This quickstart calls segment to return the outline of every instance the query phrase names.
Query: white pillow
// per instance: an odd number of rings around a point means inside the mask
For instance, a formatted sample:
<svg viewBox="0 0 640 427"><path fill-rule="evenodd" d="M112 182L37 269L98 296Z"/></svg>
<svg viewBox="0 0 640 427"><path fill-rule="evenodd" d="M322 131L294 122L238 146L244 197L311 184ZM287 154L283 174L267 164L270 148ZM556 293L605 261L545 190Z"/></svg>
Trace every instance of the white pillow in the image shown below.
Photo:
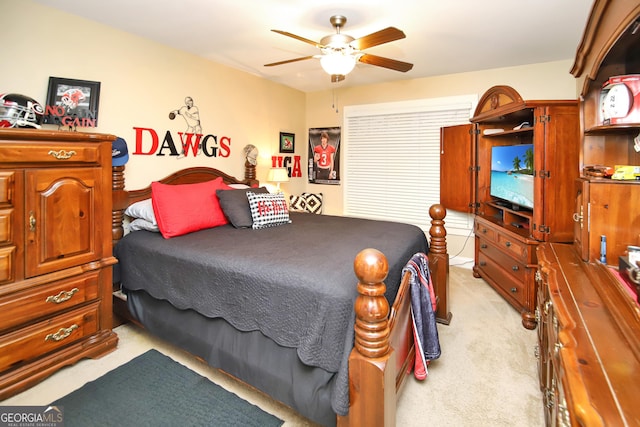
<svg viewBox="0 0 640 427"><path fill-rule="evenodd" d="M245 184L228 184L229 186L230 187L234 189L247 189L251 188L251 187Z"/></svg>
<svg viewBox="0 0 640 427"><path fill-rule="evenodd" d="M149 198L135 203L126 208L125 213L128 216L134 219L141 219L145 220L155 226L157 226L157 222L155 216L152 204L152 200L153 199Z"/></svg>
<svg viewBox="0 0 640 427"><path fill-rule="evenodd" d="M140 218L137 218L130 222L129 226L129 230L132 231L144 230L154 232L159 232L159 228L157 224L154 224L144 219Z"/></svg>

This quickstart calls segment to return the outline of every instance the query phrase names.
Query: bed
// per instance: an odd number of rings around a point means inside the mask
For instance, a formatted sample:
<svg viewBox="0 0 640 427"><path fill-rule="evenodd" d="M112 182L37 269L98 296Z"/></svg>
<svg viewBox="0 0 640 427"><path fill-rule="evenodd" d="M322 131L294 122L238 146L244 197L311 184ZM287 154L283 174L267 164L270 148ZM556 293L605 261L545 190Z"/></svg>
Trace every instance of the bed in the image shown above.
<svg viewBox="0 0 640 427"><path fill-rule="evenodd" d="M116 313L144 327L152 333L190 352L215 367L262 391L319 424L344 426L395 425L396 396L414 363L415 349L410 310L409 276L401 271L414 252L428 252L430 272L437 301L436 316L439 323L449 324L451 317L447 304L449 266L444 225L445 210L440 204L429 208L432 221L429 243L421 230L410 225L342 217L289 212L289 223L257 230L226 224L167 239L158 233L138 230L124 235L123 223L127 206L151 198L152 187L130 191L124 189L124 166L113 167L113 230L114 252L119 261L114 289L126 295L126 307L119 298L113 299ZM179 171L159 181L163 185L206 183L219 178L226 184L256 187L258 182L250 178L241 180L213 168L197 167ZM218 278L215 284L196 285L214 276Z"/></svg>

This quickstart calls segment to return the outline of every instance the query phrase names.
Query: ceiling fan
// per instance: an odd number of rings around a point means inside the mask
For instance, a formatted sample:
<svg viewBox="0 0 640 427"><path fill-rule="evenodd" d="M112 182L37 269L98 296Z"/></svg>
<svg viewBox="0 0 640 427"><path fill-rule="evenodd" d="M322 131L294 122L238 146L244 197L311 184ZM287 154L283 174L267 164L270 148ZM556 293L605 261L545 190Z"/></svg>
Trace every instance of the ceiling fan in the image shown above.
<svg viewBox="0 0 640 427"><path fill-rule="evenodd" d="M331 76L331 82L338 82L344 80L346 75L354 69L356 62L360 62L382 67L401 72L407 72L413 68L413 64L366 53L362 50L400 39L405 38L404 32L394 27L389 27L357 39L345 34L341 34L340 29L345 25L347 18L341 15L335 15L330 18L330 22L337 32L324 37L318 42L287 32L279 30L272 31L312 45L320 49L322 54L303 57L266 64L264 66L275 66L315 58L320 58L322 68Z"/></svg>

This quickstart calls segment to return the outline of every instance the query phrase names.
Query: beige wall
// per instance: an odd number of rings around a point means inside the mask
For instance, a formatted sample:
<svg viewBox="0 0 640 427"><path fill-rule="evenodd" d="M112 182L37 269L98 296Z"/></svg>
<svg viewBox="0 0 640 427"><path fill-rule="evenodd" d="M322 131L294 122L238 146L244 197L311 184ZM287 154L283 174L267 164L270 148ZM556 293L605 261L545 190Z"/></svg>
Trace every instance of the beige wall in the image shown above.
<svg viewBox="0 0 640 427"><path fill-rule="evenodd" d="M3 29L4 66L0 68L0 92L21 92L45 104L49 76L101 81L99 128L82 130L110 133L123 137L133 152L135 144L135 127L153 128L162 138L167 131L178 141L177 133L185 130L184 121L168 119L168 112L181 106L185 96L192 96L200 111L203 133L231 138L231 153L228 158L198 156L179 159L168 156L152 156L132 155L127 167L126 184L129 189L139 188L176 170L192 166L212 166L242 178L244 171L243 146L254 143L261 150L257 178L264 181L271 163L270 156L277 153L279 132L296 133L296 155L301 156L303 175L282 186L285 191L296 194L303 191L324 192L326 203L326 213L342 214L342 186L307 184L306 168L308 127L342 126L342 112L345 106L457 95L475 94L479 97L493 85L511 85L526 99L576 99L576 81L569 73L573 60L489 70L344 89L338 83L334 90L306 94L106 26L73 16L26 0L0 3L0 24ZM457 253L465 243L461 237L450 237L449 253ZM462 256L472 256L472 244L467 244Z"/></svg>
<svg viewBox="0 0 640 427"><path fill-rule="evenodd" d="M126 139L131 153L135 146L135 127L153 128L162 139L169 130L178 144L178 133L186 130L185 122L180 118L170 121L167 113L184 105L184 96L192 96L200 111L203 133L231 138L231 154L227 157L190 156L180 159L168 156L132 155L126 169L126 186L132 189L148 185L151 180L161 178L176 170L192 166L211 166L240 177L244 176L244 159L242 148L247 144L259 146L261 157L257 172L258 178L264 181L271 162L270 156L278 151L279 132L291 132L301 136L305 134L304 93L197 57L112 28L27 1L3 1L0 5L0 25L3 29L3 65L0 69L0 92L16 92L31 96L45 105L49 76L101 82L98 128L84 128L80 130L115 134ZM307 177L302 177L292 184L302 186ZM149 138L143 140L143 147L152 145ZM52 124L44 127L56 129Z"/></svg>

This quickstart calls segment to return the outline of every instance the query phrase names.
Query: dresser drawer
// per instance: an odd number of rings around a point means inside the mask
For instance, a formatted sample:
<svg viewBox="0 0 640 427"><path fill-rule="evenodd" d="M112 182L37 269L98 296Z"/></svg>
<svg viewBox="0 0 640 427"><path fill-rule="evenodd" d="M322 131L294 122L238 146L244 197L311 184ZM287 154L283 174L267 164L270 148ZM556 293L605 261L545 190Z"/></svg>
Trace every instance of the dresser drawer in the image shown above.
<svg viewBox="0 0 640 427"><path fill-rule="evenodd" d="M97 144L81 144L57 142L51 142L46 144L3 144L0 154L0 163L14 164L29 163L52 163L56 165L61 165L73 163L88 164L99 164L100 160L100 146ZM105 161L108 159L101 159Z"/></svg>
<svg viewBox="0 0 640 427"><path fill-rule="evenodd" d="M5 296L0 298L0 330L5 330L41 317L49 315L98 298L99 272L89 272L77 277L40 286Z"/></svg>
<svg viewBox="0 0 640 427"><path fill-rule="evenodd" d="M91 304L13 332L0 336L0 347L2 351L0 355L0 371L4 371L18 365L32 360L96 333L98 329L98 317L99 301Z"/></svg>
<svg viewBox="0 0 640 427"><path fill-rule="evenodd" d="M14 186L15 178L15 171L0 171L0 205L13 206L14 204L15 190Z"/></svg>
<svg viewBox="0 0 640 427"><path fill-rule="evenodd" d="M530 258L528 252L529 246L507 235L502 234L498 234L497 239L497 243L500 248L502 248L518 259L522 262L526 264Z"/></svg>
<svg viewBox="0 0 640 427"><path fill-rule="evenodd" d="M13 282L15 279L15 265L16 247L14 246L0 248L0 284L9 283ZM0 318L4 317L3 316L2 312L0 307Z"/></svg>
<svg viewBox="0 0 640 427"><path fill-rule="evenodd" d="M497 242L497 234L496 230L492 228L487 226L483 223L476 221L476 230L475 232L477 236L482 237L488 240L493 242Z"/></svg>
<svg viewBox="0 0 640 427"><path fill-rule="evenodd" d="M13 209L0 209L0 245L15 243L13 235L14 221L15 221L14 217L15 213Z"/></svg>
<svg viewBox="0 0 640 427"><path fill-rule="evenodd" d="M524 282L515 280L511 273L512 269L508 272L494 259L488 257L487 253L481 251L478 255L478 267L483 277L486 275L489 280L494 284L494 287L499 287L503 293L516 301L518 307L526 307L526 295ZM513 265L513 260L504 267L509 269L508 265Z"/></svg>
<svg viewBox="0 0 640 427"><path fill-rule="evenodd" d="M494 245L484 241L481 238L480 243L480 253L485 255L486 258L490 259L493 263L498 265L505 269L509 274L513 276L512 280L515 280L520 282L524 282L526 278L526 265L508 254L501 251ZM482 267L482 260L480 264Z"/></svg>

